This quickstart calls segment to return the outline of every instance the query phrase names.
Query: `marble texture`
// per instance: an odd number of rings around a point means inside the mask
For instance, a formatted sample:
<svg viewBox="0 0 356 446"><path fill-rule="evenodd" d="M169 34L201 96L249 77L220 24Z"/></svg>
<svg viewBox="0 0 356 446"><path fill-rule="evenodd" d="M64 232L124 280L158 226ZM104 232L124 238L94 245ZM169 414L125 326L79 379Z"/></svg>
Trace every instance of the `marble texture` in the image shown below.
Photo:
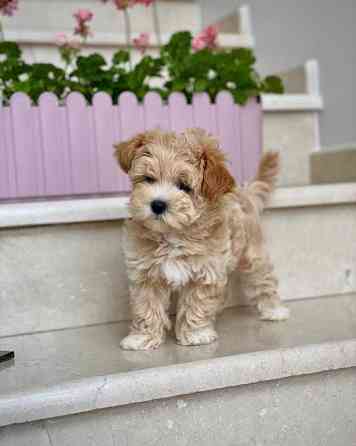
<svg viewBox="0 0 356 446"><path fill-rule="evenodd" d="M282 169L279 181L279 186L296 186L305 185L310 183L310 168L309 155L319 146L318 135L318 113L313 111L307 112L291 112L285 113L275 113L269 112L264 115L264 146L266 150L276 150L280 151L282 160Z"/></svg>
<svg viewBox="0 0 356 446"><path fill-rule="evenodd" d="M218 320L219 341L209 346L188 348L176 345L172 338L159 350L151 352L127 352L119 349L119 343L127 329L126 323L112 324L5 338L0 339L1 348L13 348L16 353L16 360L12 366L0 370L0 426L49 418L123 405L259 382L356 366L356 295L319 299L289 303L293 316L287 323L271 323L259 321L251 308L229 309Z"/></svg>
<svg viewBox="0 0 356 446"><path fill-rule="evenodd" d="M42 0L26 0L16 16L16 20L10 20L12 19L4 16L4 26L9 33L15 30L23 34L27 31L32 31L37 34L47 30L53 36L56 32L71 31L73 23L72 22L71 11L75 11L81 8L87 8L93 11L96 20L94 25L95 33L93 37L89 39L89 44L96 43L97 34L114 34L119 31L124 32L125 27L123 15L114 13L115 11L109 7L103 8L101 4L90 0L53 0L44 3ZM160 28L163 33L181 30L183 22L188 29L197 31L200 27L200 16L201 12L199 6L196 2L185 2L170 0L169 2L165 1L159 1ZM152 16L152 12L143 8L134 8L130 13L132 24L132 32L136 33L145 32L154 33L154 28Z"/></svg>
<svg viewBox="0 0 356 446"><path fill-rule="evenodd" d="M121 243L123 221L119 220L111 223L86 223L75 225L42 226L0 231L0 336L91 324L103 322L127 319L128 315L127 297L128 293L127 277Z"/></svg>
<svg viewBox="0 0 356 446"><path fill-rule="evenodd" d="M292 209L296 207L326 206L344 204L356 204L356 183L346 183L342 184L313 185L294 187L283 187L277 188L272 197L271 201L267 207L268 210L271 210L283 208L288 208Z"/></svg>
<svg viewBox="0 0 356 446"><path fill-rule="evenodd" d="M291 378L207 392L104 410L99 410L88 413L0 428L0 445L5 446L27 446L31 444L38 446L70 446L77 444L96 446L185 446L198 445L215 446L219 445L228 446L333 446L338 445L353 446L356 435L355 415L356 411L356 377L355 368Z"/></svg>
<svg viewBox="0 0 356 446"><path fill-rule="evenodd" d="M283 299L299 299L338 294L356 291L356 205L337 205L302 208L273 210L266 210L263 222L267 243L280 285L280 293Z"/></svg>
<svg viewBox="0 0 356 446"><path fill-rule="evenodd" d="M281 95L279 94L265 94L261 96L262 102L263 110L267 112L303 112L309 113L312 111L317 112L323 110L324 107L323 98L320 94L302 94L287 94L289 93Z"/></svg>
<svg viewBox="0 0 356 446"><path fill-rule="evenodd" d="M121 241L123 220L116 220L109 222L101 222L5 229L0 230L0 336L123 320L129 318L127 277ZM342 202L339 193L340 189L327 186L318 186L319 206L314 195L306 188L303 202L301 198L304 192L296 189L283 195L281 189L274 200L273 207L265 212L263 222L272 259L279 279L282 298L286 300L346 293L356 291L356 210L353 185L344 188L346 204L335 204ZM231 282L228 306L239 304L238 276L234 275ZM285 207L288 201L296 206Z"/></svg>
<svg viewBox="0 0 356 446"><path fill-rule="evenodd" d="M60 200L53 200L26 202L10 203L2 203L0 206L0 228L22 227L46 225L63 224L78 223L100 221L108 221L124 219L128 217L128 197L117 196L113 197L89 198Z"/></svg>
<svg viewBox="0 0 356 446"><path fill-rule="evenodd" d="M351 146L344 146L334 149L325 150L311 154L310 160L311 172L311 182L314 184L341 183L350 182L356 182L356 146L353 147Z"/></svg>

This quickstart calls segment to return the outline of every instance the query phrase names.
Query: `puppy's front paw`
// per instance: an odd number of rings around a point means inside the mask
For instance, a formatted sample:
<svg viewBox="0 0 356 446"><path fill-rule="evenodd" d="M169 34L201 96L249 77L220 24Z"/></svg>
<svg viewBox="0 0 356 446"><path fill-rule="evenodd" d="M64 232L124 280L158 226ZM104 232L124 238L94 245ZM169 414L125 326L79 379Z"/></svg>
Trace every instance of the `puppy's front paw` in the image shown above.
<svg viewBox="0 0 356 446"><path fill-rule="evenodd" d="M159 347L163 341L163 339L153 338L151 336L144 334L130 334L121 341L120 346L123 350L146 350L155 349Z"/></svg>
<svg viewBox="0 0 356 446"><path fill-rule="evenodd" d="M288 319L290 315L290 310L286 307L281 305L274 307L262 306L258 308L260 312L260 319L262 320L277 321L281 321L286 320Z"/></svg>
<svg viewBox="0 0 356 446"><path fill-rule="evenodd" d="M177 340L177 342L181 345L187 346L192 345L190 346L204 345L212 343L218 339L218 335L214 328L210 326L206 326L208 327L199 328L195 330L186 332L181 334Z"/></svg>

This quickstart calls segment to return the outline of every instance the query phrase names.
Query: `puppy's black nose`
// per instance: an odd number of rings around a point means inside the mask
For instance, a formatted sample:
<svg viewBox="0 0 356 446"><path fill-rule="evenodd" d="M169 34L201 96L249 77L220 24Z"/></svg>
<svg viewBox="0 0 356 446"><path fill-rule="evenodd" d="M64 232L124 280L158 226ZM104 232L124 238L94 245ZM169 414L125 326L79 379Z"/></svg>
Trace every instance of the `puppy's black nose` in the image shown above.
<svg viewBox="0 0 356 446"><path fill-rule="evenodd" d="M165 201L159 200L155 200L151 202L151 208L154 214L159 215L163 214L166 210L167 208L167 204Z"/></svg>

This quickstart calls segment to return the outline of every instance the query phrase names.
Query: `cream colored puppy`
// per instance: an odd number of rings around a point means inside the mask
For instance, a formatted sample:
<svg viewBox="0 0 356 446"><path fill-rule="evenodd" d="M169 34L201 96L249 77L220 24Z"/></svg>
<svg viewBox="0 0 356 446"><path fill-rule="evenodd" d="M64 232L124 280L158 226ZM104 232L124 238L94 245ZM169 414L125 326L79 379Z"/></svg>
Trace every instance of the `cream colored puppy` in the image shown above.
<svg viewBox="0 0 356 446"><path fill-rule="evenodd" d="M168 310L171 294L174 290L179 294L175 327L177 342L182 345L196 345L212 343L218 336L214 327L216 316L223 306L229 274L236 269L240 274L244 294L258 309L262 320L283 320L288 318L290 312L281 303L277 288L277 280L265 249L261 228L260 215L272 191L279 168L278 154L270 152L264 155L255 181L243 189L237 185L225 166L225 160L216 140L200 129L190 129L179 135L157 131L143 133L116 147L116 155L122 169L129 174L133 187L129 208L131 217L127 222L127 233L125 250L130 286L130 302L132 314L132 321L129 335L122 340L121 347L128 350L145 350L159 347L171 325Z"/></svg>

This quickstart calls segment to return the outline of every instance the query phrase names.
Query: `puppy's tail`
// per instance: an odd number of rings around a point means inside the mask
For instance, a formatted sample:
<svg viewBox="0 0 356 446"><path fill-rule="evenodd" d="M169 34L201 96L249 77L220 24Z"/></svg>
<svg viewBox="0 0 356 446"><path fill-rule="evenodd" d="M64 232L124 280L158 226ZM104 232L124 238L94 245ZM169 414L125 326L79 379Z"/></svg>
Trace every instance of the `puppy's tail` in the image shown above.
<svg viewBox="0 0 356 446"><path fill-rule="evenodd" d="M280 167L280 157L278 152L269 151L264 154L260 162L257 174L253 182L247 186L247 191L251 198L257 206L260 213L265 208L271 195L274 191Z"/></svg>

